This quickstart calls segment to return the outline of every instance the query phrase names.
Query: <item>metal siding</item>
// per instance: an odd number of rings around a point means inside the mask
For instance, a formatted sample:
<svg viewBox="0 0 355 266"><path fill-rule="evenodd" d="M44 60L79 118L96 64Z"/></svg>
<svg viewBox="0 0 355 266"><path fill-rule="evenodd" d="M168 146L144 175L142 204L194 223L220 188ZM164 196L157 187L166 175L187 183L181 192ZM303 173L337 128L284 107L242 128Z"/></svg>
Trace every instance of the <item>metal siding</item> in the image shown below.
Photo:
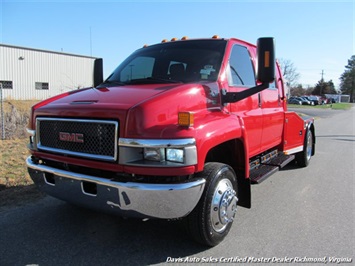
<svg viewBox="0 0 355 266"><path fill-rule="evenodd" d="M57 53L53 52L36 50L17 47L0 46L0 80L13 81L13 89L3 89L3 99L28 100L32 99L41 100L68 91L84 87L88 87L93 85L93 71L95 58ZM44 82L49 83L49 90L35 90L35 82ZM22 60L18 59L21 57L25 58Z"/></svg>

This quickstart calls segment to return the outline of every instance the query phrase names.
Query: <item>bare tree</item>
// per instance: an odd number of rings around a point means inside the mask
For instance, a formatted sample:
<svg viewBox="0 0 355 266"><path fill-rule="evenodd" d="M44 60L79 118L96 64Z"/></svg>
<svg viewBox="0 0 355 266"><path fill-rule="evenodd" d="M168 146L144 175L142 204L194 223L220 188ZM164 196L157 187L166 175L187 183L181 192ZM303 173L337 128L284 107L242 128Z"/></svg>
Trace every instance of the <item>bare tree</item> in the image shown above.
<svg viewBox="0 0 355 266"><path fill-rule="evenodd" d="M303 88L301 84L300 84L296 86L295 86L290 89L291 96L301 96L305 95L306 90Z"/></svg>
<svg viewBox="0 0 355 266"><path fill-rule="evenodd" d="M282 72L286 82L288 82L289 86L292 88L297 86L298 84L297 82L300 76L300 74L298 73L296 68L291 60L287 59L280 58L278 61L280 65L281 69Z"/></svg>

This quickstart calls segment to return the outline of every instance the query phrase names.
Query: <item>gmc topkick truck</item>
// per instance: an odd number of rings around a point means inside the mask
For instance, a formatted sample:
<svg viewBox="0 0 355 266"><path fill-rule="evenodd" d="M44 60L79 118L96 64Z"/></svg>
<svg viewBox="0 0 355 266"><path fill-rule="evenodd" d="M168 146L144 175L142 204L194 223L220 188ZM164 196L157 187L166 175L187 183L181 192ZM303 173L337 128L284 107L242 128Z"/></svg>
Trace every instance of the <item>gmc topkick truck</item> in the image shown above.
<svg viewBox="0 0 355 266"><path fill-rule="evenodd" d="M94 87L71 91L40 102L32 107L28 130L30 137L29 148L31 155L26 162L31 177L41 190L54 197L79 205L115 213L125 217L169 219L183 219L189 232L196 241L209 246L217 245L226 237L236 216L237 205L251 208L251 184L259 183L293 160L300 167L306 167L315 151L315 128L313 119L301 117L294 112L287 111L285 86L280 68L275 59L274 38L259 38L257 46L234 38L226 39L215 36L210 39L174 39L139 49L131 55L103 82L102 75L102 60L94 75Z"/></svg>

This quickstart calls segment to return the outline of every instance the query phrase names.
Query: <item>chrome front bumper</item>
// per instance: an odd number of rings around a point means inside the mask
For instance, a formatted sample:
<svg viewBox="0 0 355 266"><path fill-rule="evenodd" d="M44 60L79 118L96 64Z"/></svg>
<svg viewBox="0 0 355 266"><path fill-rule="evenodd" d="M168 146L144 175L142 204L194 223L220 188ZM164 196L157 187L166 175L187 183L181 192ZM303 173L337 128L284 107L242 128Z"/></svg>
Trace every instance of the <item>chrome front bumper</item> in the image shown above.
<svg viewBox="0 0 355 266"><path fill-rule="evenodd" d="M26 163L31 177L35 183L41 190L50 195L69 202L79 205L103 211L113 212L122 216L128 217L172 219L184 217L192 211L197 204L203 192L205 184L205 179L200 178L191 180L185 183L173 184L152 184L128 182L118 182L103 178L83 174L75 173L35 163L28 156Z"/></svg>

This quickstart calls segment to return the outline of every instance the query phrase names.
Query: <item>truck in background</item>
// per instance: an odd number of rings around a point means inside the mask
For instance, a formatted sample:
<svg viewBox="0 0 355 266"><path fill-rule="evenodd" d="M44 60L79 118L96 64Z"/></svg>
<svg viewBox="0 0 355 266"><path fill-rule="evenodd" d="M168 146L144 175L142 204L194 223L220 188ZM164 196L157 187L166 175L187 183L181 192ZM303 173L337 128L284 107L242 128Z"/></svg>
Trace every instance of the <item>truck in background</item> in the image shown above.
<svg viewBox="0 0 355 266"><path fill-rule="evenodd" d="M38 103L32 107L28 130L30 137L29 149L31 153L26 162L31 177L41 190L52 196L75 204L113 213L126 217L172 219L184 219L188 231L197 242L214 247L226 237L236 217L237 206L251 208L251 184L258 184L293 160L301 167L307 166L315 151L315 127L313 118L305 118L287 110L285 89L281 70L275 59L274 38L259 38L257 46L238 39L226 39L215 36L210 39L174 39L139 49L131 55L103 82L101 69L95 76L95 86L62 94Z"/></svg>

